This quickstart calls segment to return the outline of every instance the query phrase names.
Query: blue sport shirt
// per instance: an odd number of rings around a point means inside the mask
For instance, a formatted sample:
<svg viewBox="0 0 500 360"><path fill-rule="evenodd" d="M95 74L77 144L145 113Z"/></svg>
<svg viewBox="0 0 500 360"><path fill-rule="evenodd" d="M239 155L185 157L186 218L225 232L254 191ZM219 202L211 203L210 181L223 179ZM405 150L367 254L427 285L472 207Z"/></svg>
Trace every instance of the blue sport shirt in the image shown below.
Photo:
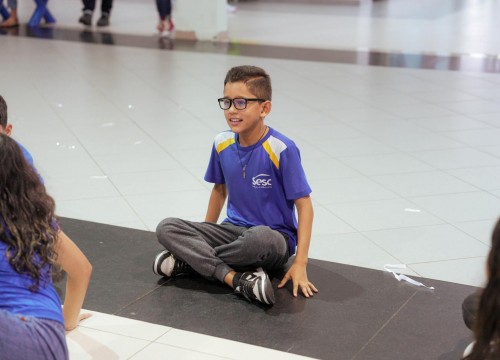
<svg viewBox="0 0 500 360"><path fill-rule="evenodd" d="M29 289L33 282L33 280L28 274L18 274L10 264L6 256L7 244L0 240L0 309L19 315L54 320L64 324L60 299L53 285L48 267L44 269L43 276L44 281L40 281L40 286L38 292L33 293Z"/></svg>
<svg viewBox="0 0 500 360"><path fill-rule="evenodd" d="M215 138L211 156L205 176L207 182L218 184L225 184L228 192L227 216L226 221L238 226L248 226L265 225L288 235L290 256L295 253L297 242L297 221L294 208L294 200L308 195L312 192L301 164L300 152L294 142L274 129L270 128L266 136L253 146L241 147L238 143L238 135L230 131L219 133ZM243 168L246 164L245 178L243 176Z"/></svg>

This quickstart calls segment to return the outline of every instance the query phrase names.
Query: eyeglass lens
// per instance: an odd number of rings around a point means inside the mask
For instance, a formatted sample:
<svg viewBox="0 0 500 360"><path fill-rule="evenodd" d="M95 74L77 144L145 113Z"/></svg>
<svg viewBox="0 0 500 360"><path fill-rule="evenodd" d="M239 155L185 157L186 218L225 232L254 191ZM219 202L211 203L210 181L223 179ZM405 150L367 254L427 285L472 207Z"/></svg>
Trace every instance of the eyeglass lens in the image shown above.
<svg viewBox="0 0 500 360"><path fill-rule="evenodd" d="M225 110L229 109L231 107L232 103L236 109L241 110L245 109L247 105L247 100L243 98L239 98L231 99L224 98L219 100L220 107Z"/></svg>

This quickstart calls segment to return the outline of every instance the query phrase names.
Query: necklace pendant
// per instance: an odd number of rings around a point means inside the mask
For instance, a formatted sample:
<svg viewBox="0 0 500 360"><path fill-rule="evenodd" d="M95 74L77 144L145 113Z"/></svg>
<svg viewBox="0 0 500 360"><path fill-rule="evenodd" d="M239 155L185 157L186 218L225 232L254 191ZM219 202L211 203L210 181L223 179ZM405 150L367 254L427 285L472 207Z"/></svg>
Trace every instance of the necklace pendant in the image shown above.
<svg viewBox="0 0 500 360"><path fill-rule="evenodd" d="M248 157L247 164L243 165L243 162L241 157L240 154L239 140L236 140L237 149L238 157L240 161L240 164L242 168L242 176L244 180L246 177L246 168L250 160L255 149L264 136L268 128L266 125L259 139L252 147L250 153Z"/></svg>

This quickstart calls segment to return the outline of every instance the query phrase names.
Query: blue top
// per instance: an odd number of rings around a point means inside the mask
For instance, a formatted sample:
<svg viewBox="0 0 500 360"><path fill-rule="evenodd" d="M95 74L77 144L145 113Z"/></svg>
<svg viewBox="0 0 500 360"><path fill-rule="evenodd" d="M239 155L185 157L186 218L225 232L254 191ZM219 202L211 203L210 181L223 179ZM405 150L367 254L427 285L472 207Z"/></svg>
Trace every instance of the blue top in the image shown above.
<svg viewBox="0 0 500 360"><path fill-rule="evenodd" d="M297 242L297 221L294 209L294 200L309 195L311 191L301 164L300 153L294 142L274 129L270 128L266 136L253 146L241 147L238 142L238 135L230 131L226 131L218 134L215 139L209 164L205 176L207 182L226 185L228 194L227 215L226 221L235 225L249 227L259 225L265 225L288 235L290 255L294 255ZM245 177L243 175L246 164Z"/></svg>
<svg viewBox="0 0 500 360"><path fill-rule="evenodd" d="M33 159L31 155L25 147L18 142L16 142L17 144L21 149L23 153L25 158L28 162L29 163L33 166L34 166L34 164Z"/></svg>
<svg viewBox="0 0 500 360"><path fill-rule="evenodd" d="M0 309L16 314L54 320L64 324L60 299L53 285L49 267L44 268L42 274L42 278L38 292L30 292L29 287L34 284L33 280L29 275L16 272L9 262L6 255L7 244L0 240Z"/></svg>
<svg viewBox="0 0 500 360"><path fill-rule="evenodd" d="M53 285L49 267L45 267L42 272L42 277L38 292L34 293L28 289L34 284L33 280L28 274L18 274L10 264L6 256L7 244L0 240L0 309L25 316L29 316L54 320L64 324L60 299ZM22 145L18 143L27 161L33 166L33 159L31 155ZM3 219L0 217L6 236L11 236ZM56 222L53 226L58 226Z"/></svg>

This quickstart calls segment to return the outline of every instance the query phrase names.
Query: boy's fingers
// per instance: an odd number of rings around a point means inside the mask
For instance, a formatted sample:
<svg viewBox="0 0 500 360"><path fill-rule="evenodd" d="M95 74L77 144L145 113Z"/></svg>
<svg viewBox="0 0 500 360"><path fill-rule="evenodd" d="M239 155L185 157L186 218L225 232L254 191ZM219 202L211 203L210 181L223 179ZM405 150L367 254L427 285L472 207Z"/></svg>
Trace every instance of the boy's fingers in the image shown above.
<svg viewBox="0 0 500 360"><path fill-rule="evenodd" d="M303 291L305 297L307 298L311 296L313 296L313 294L308 284L307 284L302 287Z"/></svg>
<svg viewBox="0 0 500 360"><path fill-rule="evenodd" d="M311 289L315 292L318 292L317 288L314 286L315 285L309 282L309 285Z"/></svg>
<svg viewBox="0 0 500 360"><path fill-rule="evenodd" d="M279 285L278 284L278 288L280 288L284 286L288 281L290 277L287 273L283 278Z"/></svg>

